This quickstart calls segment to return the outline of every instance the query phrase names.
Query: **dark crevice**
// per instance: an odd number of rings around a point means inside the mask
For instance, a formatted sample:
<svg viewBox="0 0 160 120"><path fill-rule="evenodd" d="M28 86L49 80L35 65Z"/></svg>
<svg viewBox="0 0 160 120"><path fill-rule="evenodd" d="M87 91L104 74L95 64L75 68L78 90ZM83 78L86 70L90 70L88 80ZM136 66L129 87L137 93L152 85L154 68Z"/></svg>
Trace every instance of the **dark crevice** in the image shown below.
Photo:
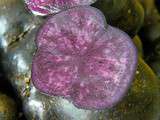
<svg viewBox="0 0 160 120"><path fill-rule="evenodd" d="M12 40L10 44L7 46L11 46L16 43L17 43L21 40L23 40L21 39L25 37L25 35L30 31L28 30L25 31L16 37L16 38Z"/></svg>
<svg viewBox="0 0 160 120"><path fill-rule="evenodd" d="M22 101L21 101L16 93L15 89L13 87L9 81L6 77L6 74L3 68L2 62L2 58L0 54L0 92L4 94L5 94L13 99L16 103L18 113L17 114L17 120L26 120L23 114L22 109L23 108L22 105Z"/></svg>

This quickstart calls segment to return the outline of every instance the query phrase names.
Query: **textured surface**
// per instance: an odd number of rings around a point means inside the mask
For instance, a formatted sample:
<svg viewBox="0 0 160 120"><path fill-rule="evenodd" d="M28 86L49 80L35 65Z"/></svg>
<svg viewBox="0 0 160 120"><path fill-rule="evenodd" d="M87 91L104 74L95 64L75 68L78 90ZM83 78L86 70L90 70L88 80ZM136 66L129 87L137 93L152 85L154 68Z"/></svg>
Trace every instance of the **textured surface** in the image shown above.
<svg viewBox="0 0 160 120"><path fill-rule="evenodd" d="M117 103L127 90L130 83L132 81L136 66L137 59L136 50L128 35L121 31L108 25L107 29L104 29L104 25L99 22L103 18L90 19L94 17L90 13L88 18L84 16L88 13L83 12L84 7L79 7L57 15L48 19L46 23L42 26L39 32L37 39L38 50L33 60L32 73L32 79L34 84L40 91L50 95L62 96L72 101L77 107L83 108L92 109L90 108L100 109L108 107L112 107L116 103ZM94 8L86 8L90 11ZM60 16L64 16L65 15L64 19Z"/></svg>
<svg viewBox="0 0 160 120"><path fill-rule="evenodd" d="M0 120L16 120L16 116L17 112L15 101L9 97L4 94L0 93Z"/></svg>
<svg viewBox="0 0 160 120"><path fill-rule="evenodd" d="M64 10L68 8L77 6L82 5L89 5L95 2L97 0L25 0L25 2L27 6L27 8L31 10L31 12L37 15L46 15L59 12L62 10Z"/></svg>
<svg viewBox="0 0 160 120"><path fill-rule="evenodd" d="M132 37L134 37L137 33L142 25L144 20L144 12L143 8L140 3L136 0L98 0L93 6L101 10L104 14L107 20L110 25L115 26L126 32Z"/></svg>
<svg viewBox="0 0 160 120"><path fill-rule="evenodd" d="M158 80L154 78L152 73L147 67L143 67L141 63L138 65L141 69L138 68L139 74L136 75L136 79L133 84L131 88L131 92L128 93L126 98L125 98L119 103L115 107L114 111L107 114L108 110L86 110L75 107L72 103L67 100L60 97L49 97L41 93L36 89L29 83L28 87L26 84L30 78L32 56L35 51L36 47L34 46L34 42L36 31L29 31L28 30L26 34L26 29L31 26L30 22L28 24L28 17L23 17L27 15L22 11L25 7L19 7L20 0L1 0L0 3L3 6L0 6L0 24L5 26L1 26L0 41L1 52L0 53L3 57L1 59L3 63L3 67L5 68L7 77L17 91L17 95L19 95L23 102L23 107L27 120L88 120L111 120L109 119L118 120L132 120L130 119L137 120L158 120L156 114L160 114L159 109L160 108L157 104L159 95L159 91L157 87L155 87L159 85ZM18 41L11 41L11 39L14 40L15 36L17 39L19 34L23 38ZM158 108L158 110L153 110L154 106ZM33 21L33 17L29 16L30 20ZM11 1L16 1L15 4ZM31 94L28 96L25 94ZM12 2L11 4L8 3Z"/></svg>
<svg viewBox="0 0 160 120"><path fill-rule="evenodd" d="M74 35L73 37L74 34L77 36L76 34L80 34L79 36L83 37L82 35L87 34L84 37L86 38L83 39L91 39L86 37L92 37L96 35L95 34L99 35L99 36L104 33L104 29L103 31L102 27L106 27L106 23L105 18L101 12L97 9L92 7L86 6L80 7L78 7L70 9L66 11L64 11L58 14L53 16L49 18L47 23L45 25L45 29L39 31L36 41L39 48L40 47L46 46L49 48L54 49L55 44L52 39L59 39L58 43L56 44L59 44L59 47L65 45L68 50L66 52L72 49L71 46L67 46L67 45L69 41L64 42L63 40L68 39L73 39ZM81 29L81 33L77 33L80 31ZM54 35L54 37L52 33L56 33ZM73 32L73 34L71 33L69 32ZM89 35L91 36L87 35L88 34L91 34ZM51 38L51 39L49 38L50 36ZM78 44L80 44L79 42ZM53 27L50 27L51 26ZM65 36L66 35L68 36ZM55 38L52 38L53 37ZM49 43L51 44L48 44Z"/></svg>
<svg viewBox="0 0 160 120"><path fill-rule="evenodd" d="M23 107L25 116L26 116L27 120L83 120L97 120L102 118L101 116L106 114L107 111L95 110L86 110L75 107L72 103L65 99L54 97L49 97L41 93L31 84L30 79L31 67L32 57L36 49L34 42L37 31L37 29L32 29L40 27L37 25L41 20L33 18L33 16L28 15L24 10L24 6L17 0L13 4L12 0L5 0L0 2L2 6L0 6L0 24L2 29L0 29L0 44L2 60L2 64L5 70L6 75L9 80L12 84L17 94L21 99L23 103ZM18 100L17 103L21 103ZM3 5L1 2L4 2Z"/></svg>
<svg viewBox="0 0 160 120"><path fill-rule="evenodd" d="M138 60L138 65L134 81L133 81L128 93L124 99L116 106L111 110L111 114L109 116L110 119L113 120L159 120L160 116L159 111L160 102L159 89L159 81L157 77L152 70L144 61L140 56Z"/></svg>

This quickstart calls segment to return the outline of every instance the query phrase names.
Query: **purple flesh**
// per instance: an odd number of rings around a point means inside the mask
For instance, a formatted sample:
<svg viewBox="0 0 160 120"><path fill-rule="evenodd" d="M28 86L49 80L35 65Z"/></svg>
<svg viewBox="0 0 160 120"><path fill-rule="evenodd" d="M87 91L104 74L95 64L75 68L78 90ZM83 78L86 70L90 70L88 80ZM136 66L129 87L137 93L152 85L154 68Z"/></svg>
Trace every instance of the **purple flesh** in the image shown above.
<svg viewBox="0 0 160 120"><path fill-rule="evenodd" d="M92 7L83 8L85 7L77 7L50 17L41 28L39 31L36 41L38 48L36 55L34 57L32 67L32 79L34 86L42 92L47 94L51 96L61 96L73 102L73 104L80 108L91 109L100 109L109 108L119 102L126 92L130 85L134 75L136 68L137 60L137 56L136 49L132 42L130 38L127 34L116 28L109 26L109 24L105 30L105 24L103 16Z"/></svg>
<svg viewBox="0 0 160 120"><path fill-rule="evenodd" d="M105 32L102 28L103 26L103 28L107 26L106 23L105 18L101 12L97 9L92 7L86 6L85 6L78 7L67 10L60 13L51 17L49 17L48 21L41 27L43 27L39 32L37 36L36 42L39 48L40 47L47 46L47 48L52 50L57 48L61 49L60 51L66 52L70 52L75 53L75 51L73 51L73 46L69 46L71 45L71 42L76 42L74 39L76 36L77 38L77 34L82 37L85 37L84 40L84 41L88 39L87 37L91 37L90 39L95 39L96 36L99 36L98 37ZM82 48L77 48L81 46L75 46L77 49L81 49ZM82 40L77 40L77 41L77 45L81 43L78 43L78 41L80 41ZM56 41L54 40L52 39L56 39ZM45 29L42 29L44 28L45 25ZM81 51L82 53L83 50L81 50ZM94 34L99 34L97 35ZM79 38L82 39L83 39L83 38ZM80 50L78 50L79 51L80 53Z"/></svg>
<svg viewBox="0 0 160 120"><path fill-rule="evenodd" d="M45 16L43 15L53 14L59 12L68 8L69 8L82 5L89 5L95 2L97 0L25 0L25 2L27 6L27 7L32 13L36 15L40 15Z"/></svg>

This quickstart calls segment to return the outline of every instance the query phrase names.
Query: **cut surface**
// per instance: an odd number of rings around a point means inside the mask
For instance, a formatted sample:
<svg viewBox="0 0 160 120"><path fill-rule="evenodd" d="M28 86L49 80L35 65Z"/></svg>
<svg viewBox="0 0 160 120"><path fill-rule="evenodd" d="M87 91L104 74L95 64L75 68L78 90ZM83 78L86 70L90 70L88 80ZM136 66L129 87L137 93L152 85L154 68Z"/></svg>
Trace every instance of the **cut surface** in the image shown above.
<svg viewBox="0 0 160 120"><path fill-rule="evenodd" d="M104 30L100 28L107 26L106 25L106 23L105 18L101 12L97 9L92 7L86 6L88 7L85 6L81 7L77 7L60 13L54 16L50 17L46 23L42 26L42 29L40 29L36 40L38 47L47 46L48 49L58 49L61 51L66 52L70 52L70 53L76 50L81 51L79 50L84 51L88 45L89 45L92 40L104 33ZM81 40L82 38L83 40L83 41Z"/></svg>
<svg viewBox="0 0 160 120"><path fill-rule="evenodd" d="M27 7L32 13L36 15L40 15L45 16L43 15L53 14L59 12L68 8L69 8L82 5L89 5L95 2L97 0L25 0L25 2L27 6Z"/></svg>
<svg viewBox="0 0 160 120"><path fill-rule="evenodd" d="M93 21L88 21L83 18L81 14L77 14L78 9L81 10L76 8L75 13L71 10L67 12L61 13L49 18L47 22L43 25L39 31L38 36L36 42L38 47L38 51L34 57L32 67L32 79L35 86L37 88L42 92L47 94L51 96L61 96L66 98L72 101L74 105L81 108L92 109L100 109L112 107L114 105L122 98L130 85L134 75L136 67L137 59L136 49L128 35L120 30L116 28L112 27L108 25L106 29L104 27L100 22L103 18L98 18ZM64 15L65 20L60 18ZM76 21L75 18L76 14L77 16Z"/></svg>

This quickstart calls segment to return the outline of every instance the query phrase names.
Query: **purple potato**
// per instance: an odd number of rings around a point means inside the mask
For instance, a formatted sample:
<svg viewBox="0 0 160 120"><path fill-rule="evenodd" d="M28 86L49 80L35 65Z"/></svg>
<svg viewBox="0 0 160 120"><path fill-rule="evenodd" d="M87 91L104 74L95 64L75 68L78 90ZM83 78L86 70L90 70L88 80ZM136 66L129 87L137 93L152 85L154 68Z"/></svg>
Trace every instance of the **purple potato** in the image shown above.
<svg viewBox="0 0 160 120"><path fill-rule="evenodd" d="M50 17L44 24L40 29L37 37L36 42L38 49L33 59L32 70L32 80L35 87L40 91L50 96L62 96L70 101L79 108L88 109L100 109L109 108L113 106L120 101L127 91L130 85L135 73L137 62L137 52L135 47L131 39L127 34L120 30L116 28L109 25L105 28L103 17L95 11L95 8L89 7L77 7ZM88 8L88 11L83 10ZM91 12L96 12L89 14Z"/></svg>
<svg viewBox="0 0 160 120"><path fill-rule="evenodd" d="M95 2L97 0L25 0L26 5L29 10L34 14L36 15L40 15L42 16L52 14L65 10L65 9L81 5L89 5Z"/></svg>

